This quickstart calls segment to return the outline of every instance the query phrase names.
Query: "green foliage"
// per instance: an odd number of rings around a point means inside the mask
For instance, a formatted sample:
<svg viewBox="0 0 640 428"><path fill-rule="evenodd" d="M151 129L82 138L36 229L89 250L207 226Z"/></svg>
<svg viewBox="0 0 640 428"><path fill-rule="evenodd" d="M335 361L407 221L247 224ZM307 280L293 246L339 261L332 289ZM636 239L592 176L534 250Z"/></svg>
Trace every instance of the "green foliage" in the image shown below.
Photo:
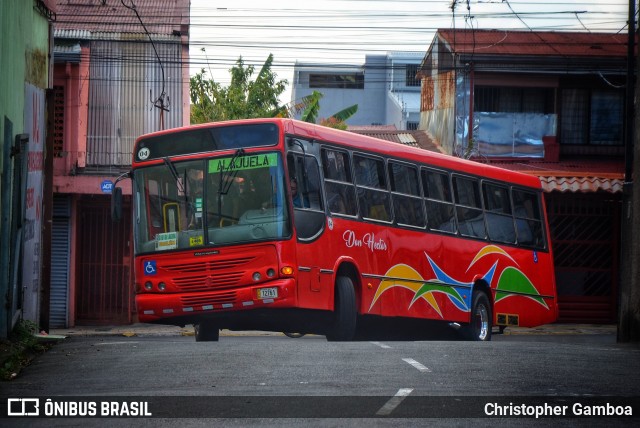
<svg viewBox="0 0 640 428"><path fill-rule="evenodd" d="M300 104L304 105L305 108L301 116L302 121L313 123L318 123L318 115L320 108L320 101L324 94L314 90L313 93L303 98ZM355 104L331 115L328 119L321 119L319 123L324 126L345 130L347 127L346 120L355 114L358 109L358 105Z"/></svg>
<svg viewBox="0 0 640 428"><path fill-rule="evenodd" d="M231 84L227 87L223 87L212 79L206 79L206 72L204 68L190 79L191 117L191 124L238 119L268 117L273 117L279 114L283 107L278 104L278 97L286 90L287 80L276 80L277 76L272 70L273 56L271 53L253 81L252 79L255 69L252 65L247 66L241 56L237 61L235 66L229 70L231 75Z"/></svg>
<svg viewBox="0 0 640 428"><path fill-rule="evenodd" d="M312 94L308 95L304 100L306 106L302 114L301 119L302 121L312 123L316 123L320 107L319 101L323 96L323 94L319 92L314 90Z"/></svg>
<svg viewBox="0 0 640 428"><path fill-rule="evenodd" d="M358 109L358 106L359 105L355 104L353 105L333 114L331 118L337 119L335 120L343 122L345 121L356 113Z"/></svg>
<svg viewBox="0 0 640 428"><path fill-rule="evenodd" d="M0 342L0 380L10 380L14 379L23 367L27 366L36 354L43 352L51 346L50 343L46 343L40 342L36 336L37 330L36 324L27 320L21 320L15 327L10 337L10 340Z"/></svg>

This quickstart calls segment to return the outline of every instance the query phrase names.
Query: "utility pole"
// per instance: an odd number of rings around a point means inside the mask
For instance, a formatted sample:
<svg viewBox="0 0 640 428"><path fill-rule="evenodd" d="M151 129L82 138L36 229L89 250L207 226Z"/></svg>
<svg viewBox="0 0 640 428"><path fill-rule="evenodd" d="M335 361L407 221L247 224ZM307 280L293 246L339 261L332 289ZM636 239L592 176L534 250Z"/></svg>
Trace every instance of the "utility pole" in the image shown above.
<svg viewBox="0 0 640 428"><path fill-rule="evenodd" d="M635 114L635 100L640 98L639 85L635 85L636 78L635 73L636 66L635 49L636 27L635 22L635 0L629 0L628 27L628 46L626 108L625 172L625 182L623 192L623 202L621 228L621 280L619 288L619 295L618 342L640 342L640 203L640 186L634 184L633 172L640 173L640 144L636 141L638 134L635 130L640 128L640 120Z"/></svg>

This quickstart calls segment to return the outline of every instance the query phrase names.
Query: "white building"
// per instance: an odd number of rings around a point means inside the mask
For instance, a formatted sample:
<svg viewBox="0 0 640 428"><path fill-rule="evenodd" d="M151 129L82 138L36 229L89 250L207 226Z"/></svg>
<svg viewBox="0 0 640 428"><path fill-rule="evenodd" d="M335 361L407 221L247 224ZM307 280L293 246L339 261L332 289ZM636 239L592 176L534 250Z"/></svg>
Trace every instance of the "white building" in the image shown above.
<svg viewBox="0 0 640 428"><path fill-rule="evenodd" d="M393 125L398 129L417 129L420 113L420 81L415 77L425 52L394 52L384 55L366 55L364 65L335 65L295 62L292 95L292 104L315 91L323 93L318 118L326 118L337 112L354 104L358 105L358 112L347 120L347 124L353 126L376 125ZM299 118L302 112L298 112L295 118Z"/></svg>

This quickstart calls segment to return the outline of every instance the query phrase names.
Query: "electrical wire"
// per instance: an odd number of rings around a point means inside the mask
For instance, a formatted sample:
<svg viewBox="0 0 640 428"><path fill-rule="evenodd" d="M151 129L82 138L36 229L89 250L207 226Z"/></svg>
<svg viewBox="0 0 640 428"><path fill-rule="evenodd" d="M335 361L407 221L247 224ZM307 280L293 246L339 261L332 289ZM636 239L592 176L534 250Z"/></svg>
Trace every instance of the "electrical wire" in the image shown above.
<svg viewBox="0 0 640 428"><path fill-rule="evenodd" d="M167 8L145 9L144 22L137 12L138 19L152 44L163 75L163 93L164 89L164 67L154 43L163 43L153 36L154 29L180 26L187 15L190 29L189 42L191 49L188 61L171 64L171 67L190 68L192 73L206 66L213 75L212 67L231 68L241 55L246 65L261 66L270 51L276 54L271 68L279 72L290 72L298 61L308 62L305 57L324 58L327 69L354 67L354 58L396 51L426 52L442 22L451 20L452 10L445 7L451 0L402 0L391 2L387 0L326 0L321 3L300 1L252 8L244 7L244 2L236 1L227 8L221 8L228 3L217 1L214 7L207 3L191 0L191 8ZM513 24L506 25L507 19L516 20L532 31L584 30L615 32L626 26L626 1L584 0L580 3L565 1L537 1L538 11L527 10L516 13L512 6L524 7L531 6L532 0L479 0L473 3L474 13L470 13L471 3L467 1L468 14L459 16L470 29L483 28L483 22L504 22L491 28L499 30L513 30ZM120 9L74 8L75 13L84 10L81 15L65 15L64 8L58 13L55 25L66 29L78 22L97 22L104 28L115 27L129 16ZM154 59L141 55L93 57L97 61L118 61L124 63L151 63ZM216 77L222 83L230 81L230 77ZM323 9L325 2L331 6L331 10ZM455 28L456 16L450 26ZM168 67L170 61L162 55ZM475 45L475 51L484 47ZM120 0L125 7L132 8ZM203 8L196 4L207 4Z"/></svg>

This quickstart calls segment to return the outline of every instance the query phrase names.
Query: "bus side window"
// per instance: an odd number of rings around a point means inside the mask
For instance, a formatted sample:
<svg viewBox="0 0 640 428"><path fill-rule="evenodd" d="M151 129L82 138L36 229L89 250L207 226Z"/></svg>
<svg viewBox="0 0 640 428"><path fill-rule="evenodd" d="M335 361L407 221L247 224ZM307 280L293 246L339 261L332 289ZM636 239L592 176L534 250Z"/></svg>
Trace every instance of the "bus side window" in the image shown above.
<svg viewBox="0 0 640 428"><path fill-rule="evenodd" d="M483 183L483 193L488 236L490 240L499 242L512 243L516 243L516 236L513 217L511 210L511 203L507 186L501 186L487 183Z"/></svg>
<svg viewBox="0 0 640 428"><path fill-rule="evenodd" d="M337 151L325 148L322 148L322 165L324 177L324 184L326 195L326 204L329 211L334 214L339 214L352 216L356 216L355 195L355 190L353 186L351 175L351 168L349 156L346 152Z"/></svg>
<svg viewBox="0 0 640 428"><path fill-rule="evenodd" d="M542 224L542 218L537 193L513 189L512 191L514 215L516 224L517 242L522 245L543 248L545 245Z"/></svg>
<svg viewBox="0 0 640 428"><path fill-rule="evenodd" d="M484 214L482 210L482 204L480 199L479 184L477 180L465 177L457 176L453 176L454 201L456 208L456 213L460 235L485 239L486 237L486 231L484 219Z"/></svg>
<svg viewBox="0 0 640 428"><path fill-rule="evenodd" d="M294 206L296 208L306 208L316 210L323 210L322 197L321 199L320 175L317 161L315 157L309 155L305 156L289 153L287 158L289 173L289 177L291 181L290 186L295 181L297 188L295 196L293 194L293 186L291 188Z"/></svg>
<svg viewBox="0 0 640 428"><path fill-rule="evenodd" d="M389 171L392 193L393 207L395 216L396 224L420 227L425 227L425 222L423 204L423 200L420 193L417 170L416 167L389 161Z"/></svg>
<svg viewBox="0 0 640 428"><path fill-rule="evenodd" d="M428 229L451 233L456 233L457 229L455 216L449 181L449 177L447 173L422 168L421 175L426 202Z"/></svg>
<svg viewBox="0 0 640 428"><path fill-rule="evenodd" d="M358 155L354 155L354 159L356 183L359 207L359 212L362 218L383 221L391 221L391 205L390 196L387 190L387 183L383 160Z"/></svg>

